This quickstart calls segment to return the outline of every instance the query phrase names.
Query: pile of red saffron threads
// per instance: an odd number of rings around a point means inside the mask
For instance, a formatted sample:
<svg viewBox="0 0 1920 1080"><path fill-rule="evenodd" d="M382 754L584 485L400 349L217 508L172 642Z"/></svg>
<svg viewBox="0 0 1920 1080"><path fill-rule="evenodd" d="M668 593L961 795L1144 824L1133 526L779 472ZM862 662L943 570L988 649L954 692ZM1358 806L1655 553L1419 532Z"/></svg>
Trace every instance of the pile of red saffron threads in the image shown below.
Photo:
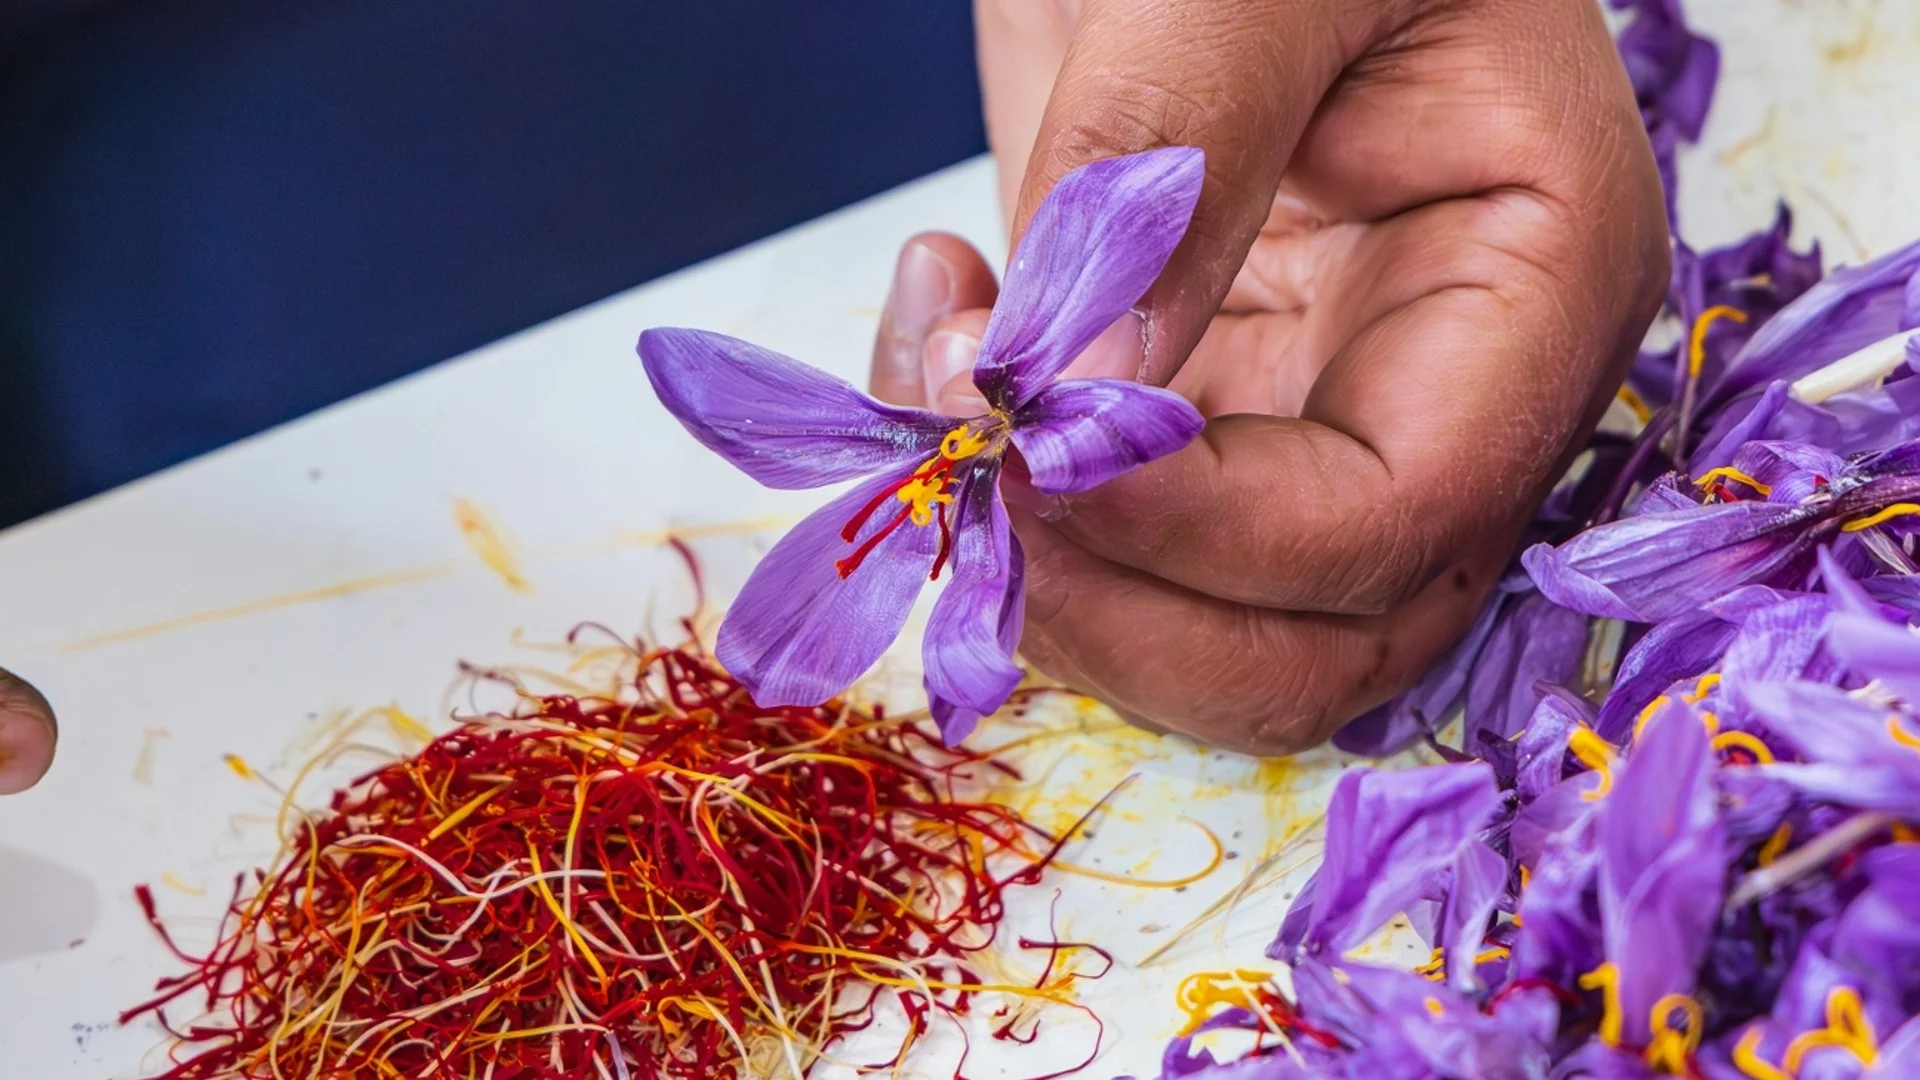
<svg viewBox="0 0 1920 1080"><path fill-rule="evenodd" d="M1009 886L1033 883L1065 842L1025 823L1013 809L961 797L986 771L1013 771L990 756L945 748L928 722L835 702L813 708L761 708L697 646L636 651L620 691L607 697L521 695L513 714L478 717L336 792L327 811L299 816L273 869L242 877L210 953L192 956L173 943L144 886L137 895L153 926L191 971L160 981L155 998L122 1014L121 1022L191 1006L200 1017L175 1026L165 1080L248 1080L452 1077L480 1080L803 1077L845 1037L870 1025L883 1001L895 1001L909 1022L894 1061L854 1063L881 1068L897 1065L935 1016L964 1014L980 992L1020 993L1024 987L986 984L970 960L992 944ZM1043 977L1028 995L1071 1005L1060 980ZM1020 942L1053 951L1092 946Z"/></svg>

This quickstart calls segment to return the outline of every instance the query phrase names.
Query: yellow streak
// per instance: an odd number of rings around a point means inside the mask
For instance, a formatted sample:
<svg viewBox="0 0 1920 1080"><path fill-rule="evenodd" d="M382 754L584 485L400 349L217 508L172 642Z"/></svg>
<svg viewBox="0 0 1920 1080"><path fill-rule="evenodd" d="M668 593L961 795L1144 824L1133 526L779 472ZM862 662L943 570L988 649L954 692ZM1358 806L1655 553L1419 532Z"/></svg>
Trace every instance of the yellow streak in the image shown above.
<svg viewBox="0 0 1920 1080"><path fill-rule="evenodd" d="M1612 767L1614 755L1614 748L1584 723L1576 727L1569 741L1569 749L1575 757L1599 776L1599 783L1593 788L1582 793L1582 799L1589 801L1596 801L1604 797L1610 790L1613 782Z"/></svg>
<svg viewBox="0 0 1920 1080"><path fill-rule="evenodd" d="M1683 700L1695 704L1701 701L1714 689L1721 683L1722 675L1718 672L1710 672L1700 676L1693 691L1683 696Z"/></svg>
<svg viewBox="0 0 1920 1080"><path fill-rule="evenodd" d="M245 617L281 608L344 597L375 589L430 580L449 575L452 566L438 566L352 579L335 584L173 618L85 638L63 646L62 652L73 653L144 638L191 627Z"/></svg>
<svg viewBox="0 0 1920 1080"><path fill-rule="evenodd" d="M473 798L452 812L430 831L426 838L430 843L457 826L486 803L511 785L512 781L503 781Z"/></svg>
<svg viewBox="0 0 1920 1080"><path fill-rule="evenodd" d="M1653 1037L1643 1056L1649 1065L1670 1075L1688 1075L1688 1061L1701 1042L1704 1017L1702 1006L1686 994L1669 993L1656 1000L1650 1011L1650 1025ZM1675 1030L1670 1024L1670 1014L1677 1010L1684 1012L1687 1024L1684 1030Z"/></svg>
<svg viewBox="0 0 1920 1080"><path fill-rule="evenodd" d="M1619 978L1617 968L1610 962L1605 962L1589 972L1578 977L1578 985L1584 989L1598 989L1602 991L1604 1008L1603 1016L1596 1034L1606 1046L1619 1046L1623 1032L1623 1020L1619 992Z"/></svg>
<svg viewBox="0 0 1920 1080"><path fill-rule="evenodd" d="M1736 481L1753 489L1763 496L1770 495L1772 490L1771 486L1756 479L1741 470L1731 467L1720 467L1708 471L1694 481L1696 486L1703 489L1710 487L1716 480L1727 479Z"/></svg>
<svg viewBox="0 0 1920 1080"><path fill-rule="evenodd" d="M1748 1028L1738 1041L1731 1055L1732 1064L1751 1080L1794 1080L1790 1075L1761 1058L1758 1053L1758 1047L1763 1037L1762 1030L1757 1024Z"/></svg>
<svg viewBox="0 0 1920 1080"><path fill-rule="evenodd" d="M609 984L609 977L593 952L572 922L566 915L557 899L551 891L543 877L536 877L535 887L551 911L597 976L603 988ZM534 875L539 875L543 873L537 850L530 845L529 852Z"/></svg>
<svg viewBox="0 0 1920 1080"><path fill-rule="evenodd" d="M232 772L241 779L250 781L256 778L257 774L243 758L236 754L229 754L223 755L223 761Z"/></svg>
<svg viewBox="0 0 1920 1080"><path fill-rule="evenodd" d="M1622 385L1615 395L1635 416L1642 425L1650 421L1651 417L1651 411L1639 394L1628 386Z"/></svg>
<svg viewBox="0 0 1920 1080"><path fill-rule="evenodd" d="M494 517L478 506L464 499L454 499L454 520L467 544L486 567L494 572L508 588L518 592L531 592L531 586L520 572L518 546L503 525Z"/></svg>
<svg viewBox="0 0 1920 1080"><path fill-rule="evenodd" d="M1757 865L1761 867L1769 866L1787 847L1792 837L1792 826L1787 823L1782 823L1761 847L1757 854Z"/></svg>
<svg viewBox="0 0 1920 1080"><path fill-rule="evenodd" d="M1828 1046L1844 1048L1853 1054L1862 1065L1872 1067L1877 1063L1877 1041L1871 1022L1865 1017L1859 992L1853 986L1835 986L1828 994L1825 1006L1827 1027L1803 1033L1790 1041L1782 1061L1782 1066L1789 1074L1798 1075L1805 1055L1814 1049Z"/></svg>
<svg viewBox="0 0 1920 1080"><path fill-rule="evenodd" d="M1716 305L1705 310L1693 325L1689 348L1688 371L1690 377L1697 378L1704 364L1707 333L1713 324L1722 319L1744 324L1748 321L1748 316L1739 309L1723 305Z"/></svg>
<svg viewBox="0 0 1920 1080"><path fill-rule="evenodd" d="M1710 744L1712 749L1717 752L1732 748L1742 749L1752 754L1758 764L1771 764L1775 762L1775 756L1765 743L1750 733L1734 730L1719 733L1712 738Z"/></svg>
<svg viewBox="0 0 1920 1080"><path fill-rule="evenodd" d="M160 884L191 896L206 896L206 890L186 883L171 871L165 871L158 878Z"/></svg>
<svg viewBox="0 0 1920 1080"><path fill-rule="evenodd" d="M1910 750L1920 752L1920 737L1907 729L1901 722L1899 716L1889 716L1886 725L1886 729L1893 740L1898 744Z"/></svg>
<svg viewBox="0 0 1920 1080"><path fill-rule="evenodd" d="M1842 525L1842 532L1858 532L1898 517L1916 515L1920 515L1920 504L1903 502L1890 505L1867 517L1853 520Z"/></svg>

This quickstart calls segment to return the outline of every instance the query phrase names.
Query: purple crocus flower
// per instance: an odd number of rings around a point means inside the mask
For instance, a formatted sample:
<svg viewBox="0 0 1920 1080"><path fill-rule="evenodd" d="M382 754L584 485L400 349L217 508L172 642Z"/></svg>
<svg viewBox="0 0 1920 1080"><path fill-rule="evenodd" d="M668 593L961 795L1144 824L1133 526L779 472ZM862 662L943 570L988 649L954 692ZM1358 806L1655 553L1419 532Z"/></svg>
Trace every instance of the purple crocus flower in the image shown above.
<svg viewBox="0 0 1920 1080"><path fill-rule="evenodd" d="M649 329L639 340L639 354L661 402L697 439L770 488L810 488L866 477L782 538L754 570L720 628L716 655L762 705L816 705L850 686L897 636L920 589L950 564L953 577L931 614L923 654L927 694L945 738L955 743L1008 698L1021 676L1012 658L1022 628L1023 558L1000 497L999 478L1009 448L1022 455L1036 488L1046 493L1078 493L1187 445L1204 424L1187 400L1163 389L1112 379L1058 380L1067 364L1146 293L1186 230L1204 178L1201 150L1169 148L1088 164L1066 175L1036 212L1012 260L981 345L973 380L992 410L964 420L878 403L841 381L787 357L722 335L687 329Z"/></svg>

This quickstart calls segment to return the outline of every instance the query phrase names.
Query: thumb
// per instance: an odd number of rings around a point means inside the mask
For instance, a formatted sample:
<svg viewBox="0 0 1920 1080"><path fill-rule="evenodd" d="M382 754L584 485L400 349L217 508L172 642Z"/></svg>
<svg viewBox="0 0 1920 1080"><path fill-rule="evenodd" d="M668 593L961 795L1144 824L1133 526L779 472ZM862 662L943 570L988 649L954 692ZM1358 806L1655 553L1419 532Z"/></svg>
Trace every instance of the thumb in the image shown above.
<svg viewBox="0 0 1920 1080"><path fill-rule="evenodd" d="M1204 334L1270 211L1282 172L1322 97L1350 59L1349 43L1370 39L1373 27L1347 25L1395 3L1354 5L1343 0L1089 0L1064 58L1029 158L1014 213L1015 244L1041 202L1067 172L1092 161L1170 146L1196 146L1204 151L1208 175L1186 236L1140 307L1146 320L1143 379L1164 385Z"/></svg>

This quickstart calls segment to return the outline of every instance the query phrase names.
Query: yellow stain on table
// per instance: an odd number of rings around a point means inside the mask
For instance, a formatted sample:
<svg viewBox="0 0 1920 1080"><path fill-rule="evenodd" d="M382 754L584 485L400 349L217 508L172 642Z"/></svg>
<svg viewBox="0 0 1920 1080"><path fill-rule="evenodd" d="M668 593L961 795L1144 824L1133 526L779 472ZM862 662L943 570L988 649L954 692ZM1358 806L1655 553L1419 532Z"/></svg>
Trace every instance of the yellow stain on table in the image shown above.
<svg viewBox="0 0 1920 1080"><path fill-rule="evenodd" d="M150 728L145 731L132 773L132 780L136 783L149 786L152 782L153 763L157 740L171 736L166 728Z"/></svg>
<svg viewBox="0 0 1920 1080"><path fill-rule="evenodd" d="M520 556L517 544L504 525L483 509L465 499L454 499L454 520L467 544L486 567L495 573L509 589L519 592L531 592L531 586L519 570Z"/></svg>
<svg viewBox="0 0 1920 1080"><path fill-rule="evenodd" d="M407 571L361 577L329 585L186 615L93 636L67 644L62 650L68 653L84 651L102 646L122 643L190 627L235 619L302 604L340 598L382 588L425 581L447 576L454 569L450 564Z"/></svg>

